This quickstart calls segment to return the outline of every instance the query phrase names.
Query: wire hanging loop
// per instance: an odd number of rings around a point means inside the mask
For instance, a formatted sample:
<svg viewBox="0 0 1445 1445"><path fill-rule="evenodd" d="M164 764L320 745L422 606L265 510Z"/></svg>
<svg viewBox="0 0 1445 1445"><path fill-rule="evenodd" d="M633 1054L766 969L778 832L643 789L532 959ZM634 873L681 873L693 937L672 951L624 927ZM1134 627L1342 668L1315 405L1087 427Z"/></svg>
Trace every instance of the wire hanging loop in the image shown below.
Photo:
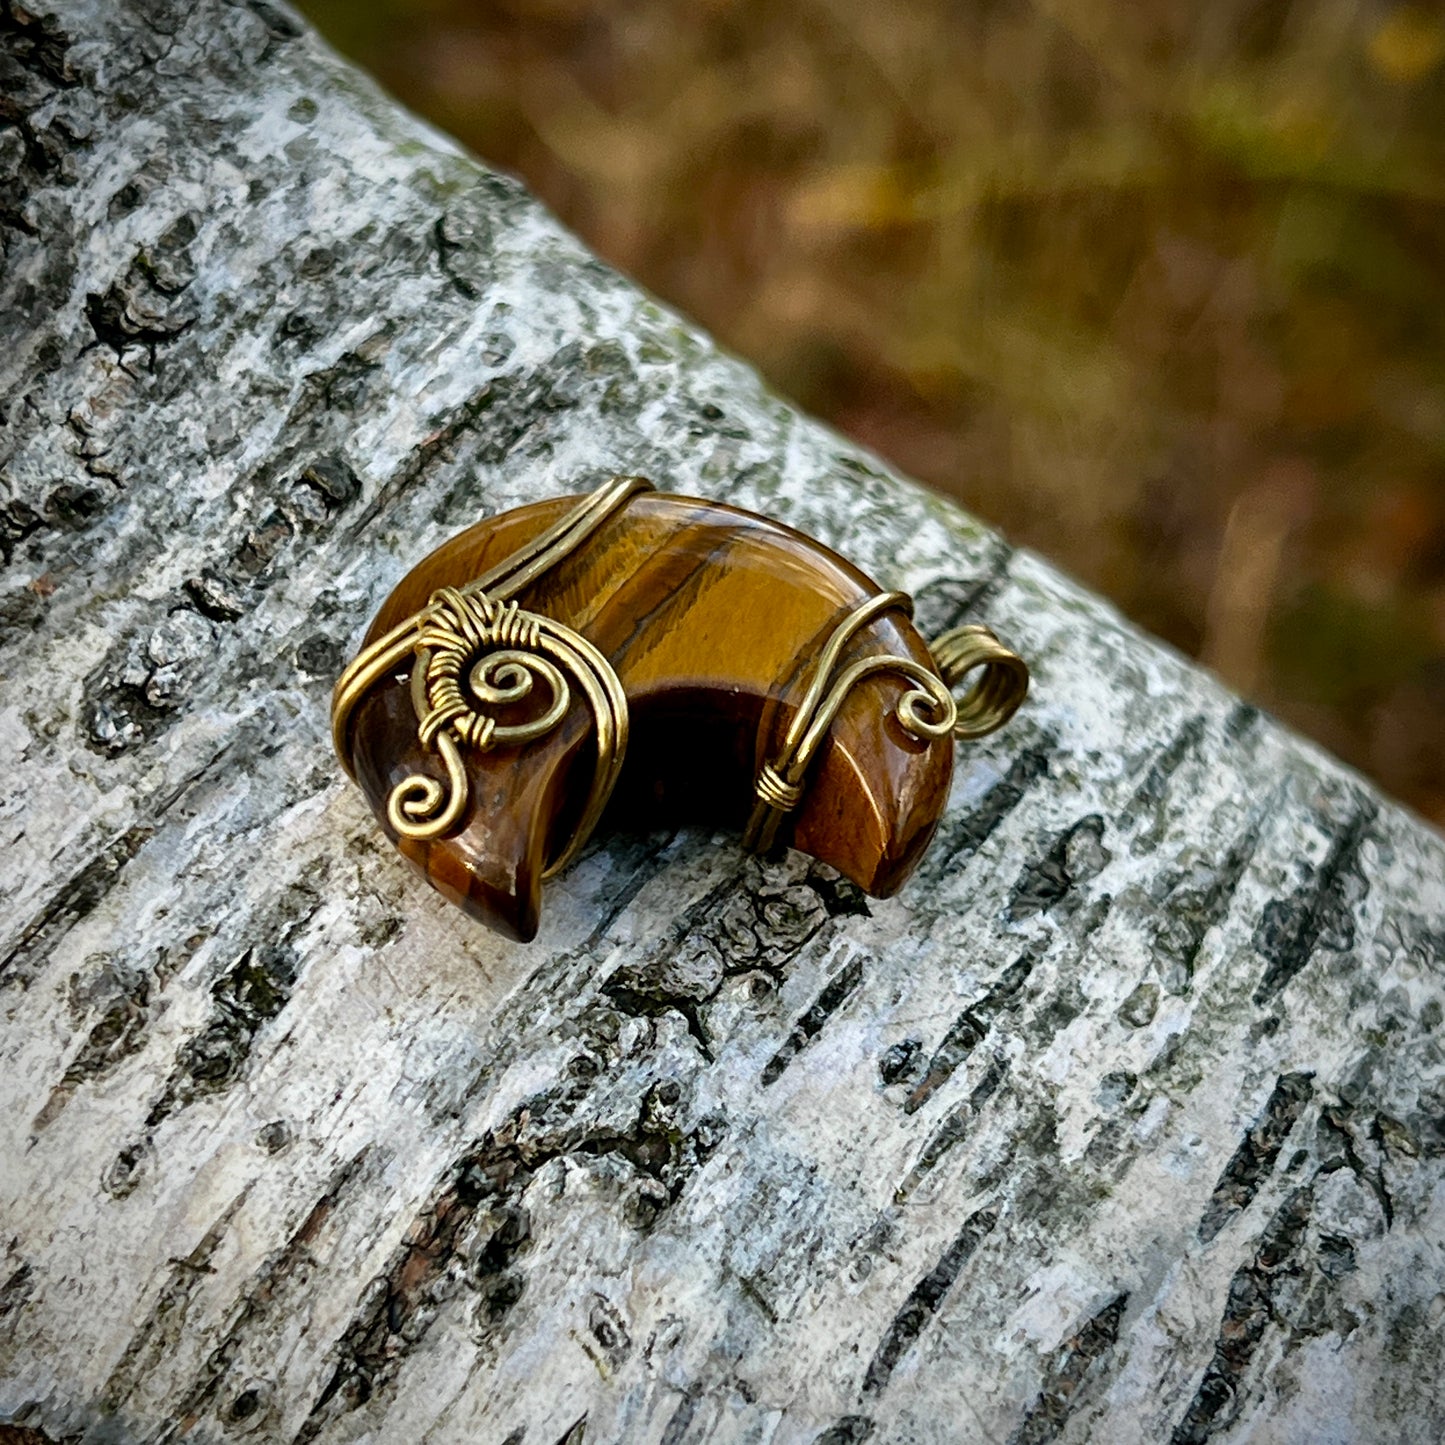
<svg viewBox="0 0 1445 1445"><path fill-rule="evenodd" d="M980 672L970 689L957 700L957 717L952 730L958 740L978 739L995 731L1008 722L1026 698L1030 683L1030 671L1023 659L1003 645L989 628L980 624L967 624L950 629L928 643L941 675L951 690L956 690L970 673Z"/></svg>

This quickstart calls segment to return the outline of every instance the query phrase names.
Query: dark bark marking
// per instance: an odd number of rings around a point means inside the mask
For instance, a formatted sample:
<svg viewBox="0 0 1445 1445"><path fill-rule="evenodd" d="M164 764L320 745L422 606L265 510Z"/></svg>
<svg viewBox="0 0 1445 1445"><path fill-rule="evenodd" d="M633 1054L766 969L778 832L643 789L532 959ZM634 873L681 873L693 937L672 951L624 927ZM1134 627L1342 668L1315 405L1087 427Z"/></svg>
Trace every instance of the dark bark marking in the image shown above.
<svg viewBox="0 0 1445 1445"><path fill-rule="evenodd" d="M16 499L0 507L0 562L10 563L19 544L40 530L44 520L42 514L25 501ZM28 588L22 588L9 594L0 605L0 640L8 641L12 635L23 638L42 611L41 599Z"/></svg>
<svg viewBox="0 0 1445 1445"><path fill-rule="evenodd" d="M265 0L246 0L247 7L261 20L274 37L282 41L298 39L305 33L302 27L288 15Z"/></svg>
<svg viewBox="0 0 1445 1445"><path fill-rule="evenodd" d="M1203 1213L1198 1229L1199 1238L1206 1243L1212 1241L1229 1221L1251 1203L1264 1179L1274 1168L1284 1144L1312 1094L1312 1073L1288 1073L1279 1076L1259 1118L1248 1129L1222 1172Z"/></svg>
<svg viewBox="0 0 1445 1445"><path fill-rule="evenodd" d="M770 1324L777 1325L780 1317L773 1303L762 1291L752 1276L740 1274L736 1276L743 1294L755 1304Z"/></svg>
<svg viewBox="0 0 1445 1445"><path fill-rule="evenodd" d="M1084 1163L1099 1175L1117 1183L1133 1163L1134 1146L1126 1129L1137 1117L1136 1105L1130 1105L1122 1116L1106 1119L1089 1142L1084 1153Z"/></svg>
<svg viewBox="0 0 1445 1445"><path fill-rule="evenodd" d="M1192 1401L1171 1435L1171 1445L1202 1445L1213 1435L1230 1427L1242 1402L1239 1397L1245 1375L1270 1322L1277 1318L1276 1302L1286 1282L1295 1273L1313 1203L1312 1187L1307 1185L1293 1191L1280 1206L1262 1234L1253 1257L1237 1271L1232 1280L1211 1359Z"/></svg>
<svg viewBox="0 0 1445 1445"><path fill-rule="evenodd" d="M1224 728L1225 735L1228 740L1235 743L1241 742L1253 731L1260 721L1261 713L1257 707L1241 700L1235 702L1225 721Z"/></svg>
<svg viewBox="0 0 1445 1445"><path fill-rule="evenodd" d="M1087 1380L1099 1376L1101 1362L1111 1354L1118 1338L1120 1324L1130 1295L1123 1291L1091 1317L1054 1355L1039 1394L1028 1409L1022 1422L1010 1437L1009 1445L1048 1445L1061 1434Z"/></svg>
<svg viewBox="0 0 1445 1445"><path fill-rule="evenodd" d="M1378 812L1378 804L1361 796L1349 821L1336 834L1328 855L1312 879L1287 898L1274 900L1266 908L1253 936L1253 947L1266 959L1266 969L1254 994L1255 1004L1270 1003L1310 962L1317 948L1346 953L1355 942L1355 908L1368 892L1369 882L1361 865L1361 849Z"/></svg>
<svg viewBox="0 0 1445 1445"><path fill-rule="evenodd" d="M356 500L361 486L351 466L338 454L322 454L266 488L256 517L231 546L229 555L186 580L179 593L163 603L164 617L158 622L153 613L128 636L118 640L86 680L82 735L89 746L111 756L162 734L215 675L217 646L227 628L254 610L294 558L302 541L325 535L340 514Z"/></svg>
<svg viewBox="0 0 1445 1445"><path fill-rule="evenodd" d="M1101 1078L1095 1097L1101 1109L1110 1114L1115 1113L1129 1102L1138 1085L1138 1076L1128 1070L1112 1071Z"/></svg>
<svg viewBox="0 0 1445 1445"><path fill-rule="evenodd" d="M1015 809L1033 784L1048 774L1052 741L1048 740L1041 746L1025 749L1014 758L1006 775L990 789L971 812L956 818L946 816L919 872L931 878L942 877L955 870L957 864L974 855Z"/></svg>
<svg viewBox="0 0 1445 1445"><path fill-rule="evenodd" d="M958 1105L947 1114L929 1137L915 1162L894 1193L895 1203L902 1204L914 1193L921 1182L953 1148L966 1138L969 1126L996 1091L1008 1072L1007 1058L995 1055L966 1102Z"/></svg>
<svg viewBox="0 0 1445 1445"><path fill-rule="evenodd" d="M332 414L355 415L363 408L382 369L380 357L390 340L390 327L385 326L331 364L308 373L302 378L298 399L287 418L288 428L294 428ZM318 261L329 270L332 258L328 255Z"/></svg>
<svg viewBox="0 0 1445 1445"><path fill-rule="evenodd" d="M1013 1181L1014 1194L1010 1213L1015 1220L1033 1222L1047 1235L1052 1221L1067 1229L1070 1222L1090 1213L1113 1191L1101 1187L1097 1177L1082 1169L1060 1169L1058 1159L1061 1149L1059 1113L1053 1101L1047 1098L1039 1100L1026 1120L1015 1126L1012 1132L1013 1151L997 1157L989 1172L973 1186L993 1188L996 1182Z"/></svg>
<svg viewBox="0 0 1445 1445"><path fill-rule="evenodd" d="M54 16L36 14L9 0L0 0L0 38L6 55L43 82L47 88L68 89L80 83L70 61L71 39Z"/></svg>
<svg viewBox="0 0 1445 1445"><path fill-rule="evenodd" d="M1131 1029L1145 1028L1153 1019L1157 1011L1160 991L1157 984L1146 980L1137 985L1118 1008L1116 1016L1122 1024Z"/></svg>
<svg viewBox="0 0 1445 1445"><path fill-rule="evenodd" d="M61 885L51 900L22 932L15 946L0 964L0 979L24 987L35 975L57 943L72 929L98 907L116 884L123 870L153 834L153 828L136 824L87 861Z"/></svg>
<svg viewBox="0 0 1445 1445"><path fill-rule="evenodd" d="M95 338L86 349L103 345L113 350L122 369L127 370L124 359L127 348L136 347L146 350L150 372L156 370L158 347L174 342L194 325L194 317L172 321L137 316L130 296L119 282L113 282L103 293L91 292L87 296L84 313Z"/></svg>
<svg viewBox="0 0 1445 1445"><path fill-rule="evenodd" d="M39 231L26 206L33 188L46 183L70 184L70 154L84 145L63 118L37 125L36 117L57 90L74 90L83 80L71 63L72 39L53 16L39 16L10 0L0 0L0 53L8 62L5 84L0 93L0 126L12 126L20 137L22 154L18 171L0 191L0 253L9 249L7 231L34 238Z"/></svg>
<svg viewBox="0 0 1445 1445"><path fill-rule="evenodd" d="M713 1059L712 1044L702 1019L700 1008L714 997L728 969L731 934L725 914L748 904L752 891L743 883L744 869L740 869L685 911L660 942L642 958L621 966L601 984L601 993L621 1012L636 1017L652 1017L673 1011L682 1017L706 1061Z"/></svg>
<svg viewBox="0 0 1445 1445"><path fill-rule="evenodd" d="M199 230L196 216L182 213L159 236L136 251L126 269L102 291L88 293L84 310L94 338L79 354L103 345L112 349L122 370L134 377L124 358L132 347L146 352L152 373L156 368L158 348L176 341L194 326L195 314L183 294L196 276L196 266L188 251ZM64 423L74 438L72 454L86 474L107 484L98 488L63 483L51 491L44 506L45 515L57 532L77 532L89 529L125 489L124 478L82 407L71 406Z"/></svg>
<svg viewBox="0 0 1445 1445"><path fill-rule="evenodd" d="M1005 1055L997 1055L991 1061L983 1076L970 1094L968 1102L970 1109L975 1117L996 1092L1008 1072L1008 1061Z"/></svg>
<svg viewBox="0 0 1445 1445"><path fill-rule="evenodd" d="M695 1396L689 1393L684 1395L666 1424L659 1445L682 1445L686 1432L696 1413L697 1400Z"/></svg>
<svg viewBox="0 0 1445 1445"><path fill-rule="evenodd" d="M894 1203L899 1204L907 1202L922 1181L937 1165L940 1160L966 1137L967 1129L973 1118L973 1111L967 1103L961 1103L947 1113L926 1141L916 1161L894 1191Z"/></svg>
<svg viewBox="0 0 1445 1445"><path fill-rule="evenodd" d="M632 1166L660 1199L645 1220L632 1221L645 1232L666 1205L676 1201L692 1172L711 1155L721 1137L721 1122L707 1117L686 1135L671 1115L680 1095L676 1085L666 1080L646 1095L633 1128L626 1133L565 1125L541 1139L525 1140L520 1131L546 1115L546 1101L529 1101L502 1129L488 1135L454 1162L429 1206L413 1221L403 1245L363 1292L351 1322L334 1347L338 1361L296 1437L298 1444L313 1439L336 1416L358 1408L392 1383L411 1351L425 1338L438 1310L460 1282L468 1291L473 1336L483 1343L497 1338L527 1285L523 1262L532 1242L531 1219L522 1199L538 1172L554 1159L569 1156L618 1157Z"/></svg>
<svg viewBox="0 0 1445 1445"><path fill-rule="evenodd" d="M863 978L863 959L856 956L834 975L811 1006L799 1019L782 1045L763 1069L761 1080L764 1088L778 1079L797 1055L813 1040L833 1015L848 999Z"/></svg>
<svg viewBox="0 0 1445 1445"><path fill-rule="evenodd" d="M75 1092L84 1082L108 1073L144 1045L149 1018L153 977L147 968L134 969L114 959L107 959L98 973L82 986L79 974L71 979L72 1017L79 1018L92 1006L99 1007L99 1015L33 1122L32 1132L39 1134L57 1118Z"/></svg>
<svg viewBox="0 0 1445 1445"><path fill-rule="evenodd" d="M429 436L415 447L403 465L379 487L376 494L349 523L343 535L345 543L355 543L405 494L427 478L434 466L451 459L457 444L473 430L492 398L496 382L488 381L439 421ZM479 508L476 520L480 520L488 514L485 508Z"/></svg>
<svg viewBox="0 0 1445 1445"><path fill-rule="evenodd" d="M136 744L159 736L184 706L193 690L210 677L215 667L215 629L188 602L169 606L159 621L153 616L130 636L117 639L105 657L84 681L85 705L79 722L82 739L95 751L114 757Z"/></svg>
<svg viewBox="0 0 1445 1445"><path fill-rule="evenodd" d="M212 1270L211 1261L249 1192L249 1184L235 1196L185 1257L170 1260L171 1271L141 1326L132 1337L98 1394L99 1408L104 1415L116 1415L128 1397L189 1332L188 1315L197 1293Z"/></svg>
<svg viewBox="0 0 1445 1445"><path fill-rule="evenodd" d="M871 1437L875 1428L874 1422L868 1418L860 1415L850 1415L843 1417L821 1433L814 1440L813 1445L860 1445Z"/></svg>
<svg viewBox="0 0 1445 1445"><path fill-rule="evenodd" d="M851 916L862 906L853 896L856 890L815 863L800 881L777 884L763 864L744 858L736 870L685 911L662 939L642 958L621 966L603 983L602 992L621 1011L639 1017L675 1012L684 1019L705 1060L713 1060L713 1045L703 1013L728 977L756 973L774 981L780 979L794 956L835 918Z"/></svg>
<svg viewBox="0 0 1445 1445"><path fill-rule="evenodd" d="M1097 876L1113 856L1103 844L1106 826L1101 814L1089 814L1058 835L1044 856L1022 870L1013 891L1007 912L1010 919L1016 921L1051 909L1065 899L1073 889Z"/></svg>
<svg viewBox="0 0 1445 1445"><path fill-rule="evenodd" d="M916 1285L886 1331L867 1369L862 1387L863 1394L877 1394L886 1386L898 1362L913 1345L937 1310L980 1243L997 1224L998 1211L986 1206L970 1215L934 1266Z"/></svg>
<svg viewBox="0 0 1445 1445"><path fill-rule="evenodd" d="M66 530L80 530L101 514L114 493L108 494L107 489L89 489L65 482L49 495L45 509L48 517ZM100 444L93 429L73 407L66 417L67 425L78 441L73 453L87 474L97 479L111 483L117 489L123 489L123 478L114 465L107 460L111 449Z"/></svg>
<svg viewBox="0 0 1445 1445"><path fill-rule="evenodd" d="M33 1268L28 1264L22 1263L11 1272L0 1286L0 1323L4 1321L24 1307L29 1300L34 1290Z"/></svg>
<svg viewBox="0 0 1445 1445"><path fill-rule="evenodd" d="M849 884L818 863L811 865L802 880L776 882L767 866L754 863L744 874L748 884L741 892L735 887L719 896L710 915L697 916L696 923L707 930L717 948L725 973L732 975L761 970L780 980L795 957L835 919L866 913L866 907Z"/></svg>
<svg viewBox="0 0 1445 1445"><path fill-rule="evenodd" d="M604 1295L594 1292L590 1301L586 1334L579 1337L584 1347L609 1371L614 1371L622 1365L631 1353L633 1344L623 1316Z"/></svg>
<svg viewBox="0 0 1445 1445"><path fill-rule="evenodd" d="M1394 1225L1394 1202L1385 1179L1383 1164L1387 1154L1386 1138L1380 1115L1374 1115L1365 1126L1366 1148L1376 1155L1374 1163L1367 1163L1362 1157L1351 1125L1353 1113L1345 1107L1329 1107L1322 1111L1317 1143L1322 1159L1318 1173L1327 1174L1341 1168L1348 1168L1362 1185L1370 1191L1379 1206L1386 1231Z"/></svg>
<svg viewBox="0 0 1445 1445"><path fill-rule="evenodd" d="M313 494L322 508L323 516L317 518L311 508L311 520L320 521L346 509L358 498L361 489L360 482L350 464L340 454L321 455L300 469L293 485L293 499L299 504L307 491Z"/></svg>
<svg viewBox="0 0 1445 1445"><path fill-rule="evenodd" d="M1204 737L1205 721L1202 715L1195 715L1184 724L1165 748L1155 759L1130 801L1121 819L1124 825L1138 824L1147 814L1157 816L1166 796L1171 779L1188 756L1197 750ZM1136 839L1135 852L1149 852L1157 840L1157 827Z"/></svg>
<svg viewBox="0 0 1445 1445"><path fill-rule="evenodd" d="M1154 937L1155 949L1167 963L1161 971L1164 985L1173 994L1185 993L1192 982L1196 960L1207 933L1224 919L1257 848L1261 821L1256 818L1233 844L1223 860L1216 865L1198 864L1171 882L1161 901L1160 918Z"/></svg>
<svg viewBox="0 0 1445 1445"><path fill-rule="evenodd" d="M149 1136L132 1141L121 1148L114 1159L101 1175L101 1188L113 1198L120 1199L128 1197L140 1183L151 1154Z"/></svg>
<svg viewBox="0 0 1445 1445"><path fill-rule="evenodd" d="M277 1017L290 999L297 977L298 957L289 942L281 941L249 948L211 985L212 1013L208 1024L180 1048L169 1080L146 1118L146 1128L155 1128L179 1107L229 1088L243 1074L255 1038L263 1026ZM296 922L300 927L319 904L313 893L309 911Z"/></svg>
<svg viewBox="0 0 1445 1445"><path fill-rule="evenodd" d="M1321 1233L1319 1238L1318 1259L1320 1269L1330 1281L1336 1282L1352 1272L1357 1266L1356 1254L1353 1243L1346 1237Z"/></svg>
<svg viewBox="0 0 1445 1445"><path fill-rule="evenodd" d="M305 927L320 906L321 896L310 884L297 882L285 889L272 905L269 917L254 924L258 932L274 934L266 942L248 947L210 984L211 1012L206 1024L179 1048L166 1084L154 1101L145 1120L146 1135L122 1152L138 1159L150 1140L152 1131L179 1108L228 1088L243 1075L255 1041L262 1028L276 1018L290 1000L300 961L290 937ZM312 871L313 881L324 887L324 879ZM122 1171L122 1178L133 1174L133 1166Z"/></svg>
<svg viewBox="0 0 1445 1445"><path fill-rule="evenodd" d="M175 342L195 325L196 315L187 304L176 301L194 280L198 271L188 249L199 232L198 217L183 213L154 242L137 250L126 270L115 278L104 291L87 293L85 315L95 339L81 352L100 346L110 347L124 371L126 350L138 347L146 352L151 373L156 369L158 348Z"/></svg>
<svg viewBox="0 0 1445 1445"><path fill-rule="evenodd" d="M43 504L44 519L54 528L64 531L79 531L90 525L103 511L108 501L107 490L62 482L48 493ZM93 462L93 457L86 460Z"/></svg>
<svg viewBox="0 0 1445 1445"><path fill-rule="evenodd" d="M435 223L432 232L440 269L452 286L465 298L475 301L481 296L493 271L493 246L492 229L484 201L482 204L461 205L445 212Z"/></svg>
<svg viewBox="0 0 1445 1445"><path fill-rule="evenodd" d="M939 578L925 584L914 594L916 623L923 636L932 637L970 620L996 593L1007 574L1014 549L1000 539L992 539L983 576L973 578Z"/></svg>
<svg viewBox="0 0 1445 1445"><path fill-rule="evenodd" d="M315 1200L283 1246L264 1261L253 1276L239 1307L216 1348L208 1355L202 1370L180 1397L182 1403L176 1411L177 1419L192 1420L213 1404L249 1331L276 1309L296 1273L312 1258L311 1245L321 1230L347 1198L371 1156L372 1146L368 1144L334 1170L319 1197ZM234 1419L239 1396L228 1411Z"/></svg>
<svg viewBox="0 0 1445 1445"><path fill-rule="evenodd" d="M662 831L644 836L612 835L605 844L612 867L611 875L591 902L597 913L597 920L585 946L589 952L605 937L616 921L635 899L645 886L665 870L669 863L668 852L676 837L675 831Z"/></svg>
<svg viewBox="0 0 1445 1445"><path fill-rule="evenodd" d="M889 1047L879 1059L879 1070L880 1078L885 1086L901 1085L913 1076L923 1054L923 1045L919 1039L911 1037Z"/></svg>
<svg viewBox="0 0 1445 1445"><path fill-rule="evenodd" d="M1026 1026L1030 1040L1041 1051L1052 1037L1066 1027L1087 1008L1087 1000L1075 977L1066 972L1055 992L1037 1006ZM1096 932L1103 926L1113 907L1113 895L1103 894L1084 905L1074 916L1070 931L1070 951L1074 957L1082 957Z"/></svg>
<svg viewBox="0 0 1445 1445"><path fill-rule="evenodd" d="M273 756L286 742L272 730L248 718L236 726L229 740L217 751L175 782L168 792L153 798L151 812L156 820L167 819L169 814L205 784L238 764L248 769Z"/></svg>
<svg viewBox="0 0 1445 1445"><path fill-rule="evenodd" d="M338 1362L295 1438L299 1443L313 1439L334 1415L357 1409L393 1379L410 1348L424 1338L436 1307L446 1295L451 1272L462 1273L477 1295L480 1321L495 1329L521 1294L524 1280L512 1267L531 1239L530 1217L519 1201L541 1160L524 1163L519 1151L489 1137L455 1164L428 1209L416 1218L384 1274L373 1279L361 1296L353 1319L337 1343Z"/></svg>
<svg viewBox="0 0 1445 1445"><path fill-rule="evenodd" d="M683 1020L703 1059L711 1064L715 1058L711 1040L705 1027L696 1001L686 995L644 991L627 987L623 982L608 980L600 990L620 1012L635 1018L658 1017L671 1013L679 1015Z"/></svg>
<svg viewBox="0 0 1445 1445"><path fill-rule="evenodd" d="M829 918L848 917L872 917L867 895L855 884L848 879L834 873L821 864L817 864L810 872L805 882L819 897Z"/></svg>
<svg viewBox="0 0 1445 1445"><path fill-rule="evenodd" d="M433 431L383 485L348 526L344 540L355 543L400 499L422 484L435 468L453 460L463 440L472 440L477 464L494 465L504 460L536 425L548 416L578 406L583 398L575 383L592 373L616 372L615 348L604 342L590 348L570 343L536 368L511 372L491 378L439 420Z"/></svg>
<svg viewBox="0 0 1445 1445"><path fill-rule="evenodd" d="M905 1113L915 1112L937 1091L968 1058L980 1042L985 1038L995 1019L1017 999L1037 960L1037 955L1030 950L1011 963L975 1002L967 1006L955 1019L935 1052L923 1077L913 1088L904 1104Z"/></svg>
<svg viewBox="0 0 1445 1445"><path fill-rule="evenodd" d="M592 1130L552 1152L572 1152L591 1157L615 1156L626 1160L640 1174L655 1184L644 1196L647 1206L632 1210L631 1224L644 1234L650 1229L663 1209L677 1200L691 1175L715 1150L725 1131L725 1120L714 1114L699 1120L692 1132L683 1132L673 1115L681 1093L674 1082L668 1080L647 1091L636 1124L627 1132Z"/></svg>

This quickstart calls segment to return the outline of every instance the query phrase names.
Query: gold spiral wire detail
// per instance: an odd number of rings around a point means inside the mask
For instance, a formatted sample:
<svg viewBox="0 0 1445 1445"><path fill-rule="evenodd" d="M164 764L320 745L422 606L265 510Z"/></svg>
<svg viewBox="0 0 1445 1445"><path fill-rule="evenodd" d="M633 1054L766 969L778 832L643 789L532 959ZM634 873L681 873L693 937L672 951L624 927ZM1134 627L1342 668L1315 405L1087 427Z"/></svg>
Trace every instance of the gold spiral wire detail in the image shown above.
<svg viewBox="0 0 1445 1445"><path fill-rule="evenodd" d="M332 740L348 774L355 778L350 742L355 711L370 690L387 677L410 670L410 690L421 747L441 757L445 779L412 773L392 789L385 809L388 824L398 837L425 842L452 834L464 821L470 792L462 747L483 751L533 741L559 725L571 705L570 675L592 712L595 756L591 789L570 839L544 869L543 878L552 877L577 855L596 826L620 774L628 737L627 699L610 663L589 641L567 626L521 609L512 597L576 550L635 495L653 485L641 477L618 477L587 497L529 543L462 588L441 588L422 609L365 647L339 677L332 697ZM538 716L521 723L501 724L490 710L520 702L531 695L539 679L550 693L549 706Z"/></svg>
<svg viewBox="0 0 1445 1445"><path fill-rule="evenodd" d="M912 617L913 601L905 592L887 592L861 602L838 623L821 653L777 755L762 764L754 784L755 801L744 838L745 845L759 852L772 848L783 819L799 807L805 794L807 774L847 696L866 678L884 672L906 678L915 684L898 701L894 715L906 731L922 740L931 741L951 736L960 740L982 737L1007 723L1027 695L1029 680L1028 666L982 625L971 624L951 629L929 644L938 672L913 660L889 653L862 658L839 670L841 654L859 631L887 611L897 609ZM981 676L960 700L952 692L970 672L982 668Z"/></svg>
<svg viewBox="0 0 1445 1445"><path fill-rule="evenodd" d="M914 736L930 741L949 735L957 719L954 698L942 678L916 661L892 654L878 654L860 659L839 670L841 655L858 632L891 609L912 616L912 600L907 594L895 591L877 595L858 604L837 624L814 665L808 686L790 722L778 754L763 765L754 783L755 800L744 837L745 846L760 852L772 847L783 819L802 803L807 773L837 715L852 690L866 678L882 671L904 676L915 684L899 701L895 713L901 725Z"/></svg>
<svg viewBox="0 0 1445 1445"><path fill-rule="evenodd" d="M638 476L619 476L592 493L550 527L487 572L457 590L464 596L484 591L495 602L505 602L579 548L626 503L640 492L652 490L652 482ZM333 691L331 718L333 745L348 775L356 779L349 736L356 708L373 687L388 675L405 669L419 630L430 609L422 609L367 645L341 674Z"/></svg>
<svg viewBox="0 0 1445 1445"><path fill-rule="evenodd" d="M332 741L347 773L355 779L350 734L357 706L380 681L408 672L419 744L442 760L445 779L414 773L393 787L386 805L387 822L397 836L422 842L446 836L462 824L470 800L463 748L481 751L533 741L557 727L570 709L575 681L592 714L596 757L591 787L574 832L542 874L549 879L575 858L596 826L621 772L629 728L627 699L610 661L579 633L559 622L522 610L512 598L581 546L634 496L653 487L644 477L615 477L498 565L459 588L440 588L425 607L364 647L336 682L332 702ZM1029 670L988 628L975 623L953 628L928 644L937 670L895 654L874 654L840 667L841 656L858 632L891 609L912 617L912 598L894 590L866 599L850 610L835 627L818 658L777 754L762 765L754 783L755 802L743 841L758 852L772 847L782 821L803 803L808 772L849 694L867 678L885 671L912 682L893 710L899 725L919 740L982 738L1008 721L1028 694ZM529 699L540 680L549 702L536 718L503 724L492 711ZM953 692L975 671L978 677L960 699Z"/></svg>

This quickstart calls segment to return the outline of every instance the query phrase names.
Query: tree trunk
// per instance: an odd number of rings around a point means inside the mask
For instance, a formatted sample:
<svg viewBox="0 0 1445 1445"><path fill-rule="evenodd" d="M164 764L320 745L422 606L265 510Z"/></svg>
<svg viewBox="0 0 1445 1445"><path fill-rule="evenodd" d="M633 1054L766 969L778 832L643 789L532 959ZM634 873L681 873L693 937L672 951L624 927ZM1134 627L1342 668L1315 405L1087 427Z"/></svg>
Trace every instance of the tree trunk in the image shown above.
<svg viewBox="0 0 1445 1445"><path fill-rule="evenodd" d="M0 0L0 307L3 827L0 935L0 1417L54 1441L669 1442L1438 1441L1444 1431L1445 849L1436 835L1048 569L769 395L752 373L589 256L522 192L392 105L271 0ZM961 751L953 800L923 872L893 901L875 903L797 855L767 864L702 831L601 839L549 891L541 938L518 947L473 926L406 870L329 750L328 690L376 606L408 565L481 514L592 485L614 471L763 511L813 534L918 601L925 630L985 617L1035 665L1034 696L1008 730Z"/></svg>

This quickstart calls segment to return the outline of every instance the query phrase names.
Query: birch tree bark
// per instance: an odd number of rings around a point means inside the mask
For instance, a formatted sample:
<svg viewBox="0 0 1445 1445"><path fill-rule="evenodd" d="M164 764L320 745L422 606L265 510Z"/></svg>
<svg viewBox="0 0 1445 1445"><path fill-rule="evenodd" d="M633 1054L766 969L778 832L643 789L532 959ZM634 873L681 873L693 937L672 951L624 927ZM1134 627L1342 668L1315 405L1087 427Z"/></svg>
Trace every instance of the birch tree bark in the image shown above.
<svg viewBox="0 0 1445 1445"><path fill-rule="evenodd" d="M1445 851L1438 837L1047 568L767 394L752 373L589 256L519 189L392 105L271 0L0 0L1 757L0 1412L12 1439L61 1441L796 1442L1437 1442L1445 1432L1445 1056ZM952 805L921 876L880 904L797 856L766 864L703 832L601 839L550 891L541 939L516 947L472 926L405 870L329 753L328 688L376 605L412 561L481 514L591 485L616 470L767 512L810 532L917 599L925 630L984 616L1035 665L1034 697L1007 731L962 752Z"/></svg>

